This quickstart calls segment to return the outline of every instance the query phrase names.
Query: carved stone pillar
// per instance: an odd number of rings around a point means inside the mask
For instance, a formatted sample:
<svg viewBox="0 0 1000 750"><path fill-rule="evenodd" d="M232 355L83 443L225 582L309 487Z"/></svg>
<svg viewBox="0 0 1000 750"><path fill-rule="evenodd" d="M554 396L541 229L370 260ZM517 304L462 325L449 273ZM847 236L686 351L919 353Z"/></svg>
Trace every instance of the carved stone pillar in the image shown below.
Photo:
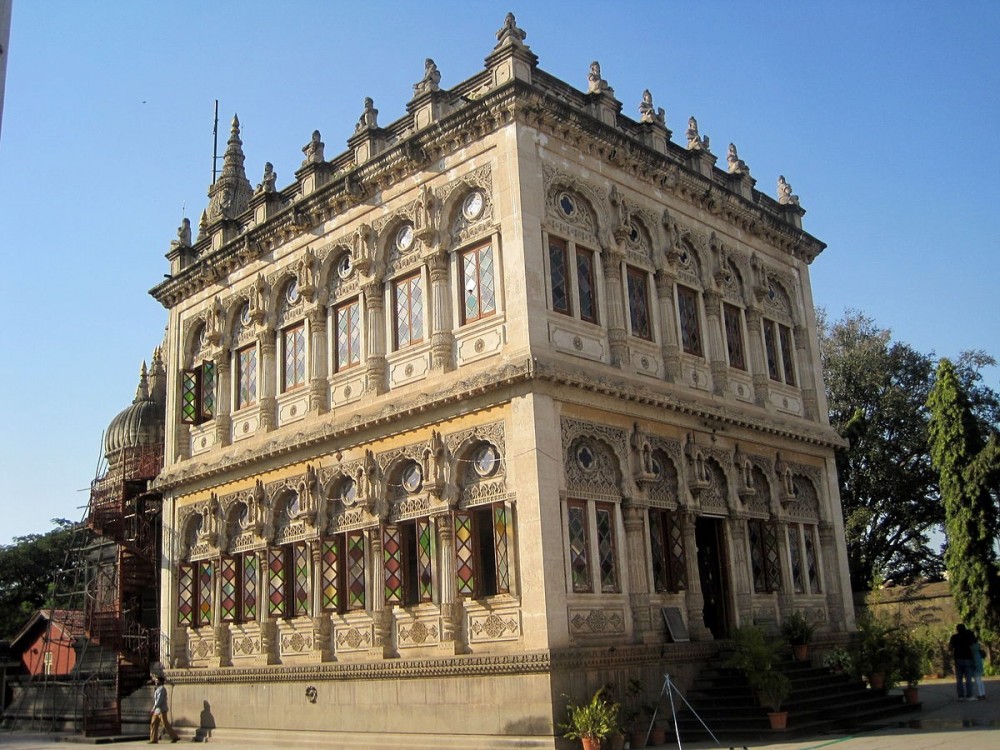
<svg viewBox="0 0 1000 750"><path fill-rule="evenodd" d="M365 392L376 395L386 392L387 365L386 361L385 318L383 287L380 282L371 282L363 285L364 302L366 313L365 342Z"/></svg>
<svg viewBox="0 0 1000 750"><path fill-rule="evenodd" d="M261 428L265 431L271 431L275 427L277 367L276 354L277 348L274 330L265 330L258 338L261 359L258 374L260 395L258 408Z"/></svg>
<svg viewBox="0 0 1000 750"><path fill-rule="evenodd" d="M458 599L457 592L455 560L454 529L451 514L443 514L436 517L436 522L440 555L440 572L439 577L441 597L440 606L442 625L442 642L453 642L455 646L455 653L461 653L464 640L462 629L463 606Z"/></svg>
<svg viewBox="0 0 1000 750"><path fill-rule="evenodd" d="M330 621L323 609L322 594L322 545L320 539L310 541L311 565L310 575L311 583L311 602L313 653L321 661L327 661L331 659L332 647Z"/></svg>
<svg viewBox="0 0 1000 750"><path fill-rule="evenodd" d="M189 657L190 651L188 643L189 628L178 626L173 629L172 633L170 665L173 668L187 668L191 665Z"/></svg>
<svg viewBox="0 0 1000 750"><path fill-rule="evenodd" d="M762 319L760 311L753 307L747 307L746 312L746 322L749 342L750 364L754 389L755 403L760 406L766 406L769 400L769 379L762 335Z"/></svg>
<svg viewBox="0 0 1000 750"><path fill-rule="evenodd" d="M329 409L328 401L329 388L327 378L328 347L327 338L327 310L320 305L309 312L310 351L309 411L316 413L323 413Z"/></svg>
<svg viewBox="0 0 1000 750"><path fill-rule="evenodd" d="M176 422L176 454L179 460L183 460L191 457L191 425Z"/></svg>
<svg viewBox="0 0 1000 750"><path fill-rule="evenodd" d="M779 555L781 575L781 589L778 593L778 602L782 617L785 613L785 604L793 600L795 593L793 575L791 568L791 556L788 538L789 527L786 522L775 522L774 525ZM802 569L804 551L801 546L801 539L799 539L799 550L800 574Z"/></svg>
<svg viewBox="0 0 1000 750"><path fill-rule="evenodd" d="M665 367L665 379L670 382L675 382L680 375L680 348L678 342L677 324L675 314L674 291L675 276L666 270L658 269L655 275L655 281L661 327L663 337L662 350Z"/></svg>
<svg viewBox="0 0 1000 750"><path fill-rule="evenodd" d="M798 369L798 375L803 401L804 415L811 420L817 420L819 415L815 372L807 344L808 340L808 334L806 328L801 325L796 325L793 331Z"/></svg>
<svg viewBox="0 0 1000 750"><path fill-rule="evenodd" d="M611 357L611 365L620 368L628 363L628 347L626 341L627 332L624 320L624 303L621 285L621 269L622 255L616 250L605 248L601 252L607 303L608 322L607 326Z"/></svg>
<svg viewBox="0 0 1000 750"><path fill-rule="evenodd" d="M705 290L704 299L708 333L708 352L713 381L713 392L717 395L724 395L727 389L728 381L728 366L726 354L726 347L722 322L722 298L720 293L714 290Z"/></svg>
<svg viewBox="0 0 1000 750"><path fill-rule="evenodd" d="M373 648L369 650L369 655L373 658L384 658L391 657L394 651L392 641L392 625L393 619L392 610L385 607L385 575L383 555L382 526L369 530L370 554L372 577L371 615L373 624L374 636Z"/></svg>
<svg viewBox="0 0 1000 750"><path fill-rule="evenodd" d="M215 427L216 445L221 446L230 445L232 437L231 399L232 387L232 375L231 356L227 351L216 357L216 406Z"/></svg>
<svg viewBox="0 0 1000 750"><path fill-rule="evenodd" d="M688 627L692 640L700 641L705 640L712 640L713 636L704 623L704 598L701 585L695 525L697 518L696 514L689 512L681 513L681 519L688 584L685 600L688 612Z"/></svg>
<svg viewBox="0 0 1000 750"><path fill-rule="evenodd" d="M654 636L650 605L650 584L647 569L647 558L644 520L647 508L630 505L623 508L630 604L633 618L633 633L635 641L641 643L652 642Z"/></svg>
<svg viewBox="0 0 1000 750"><path fill-rule="evenodd" d="M845 627L845 620L846 614L842 598L843 586L836 569L837 561L836 541L833 524L823 521L818 526L817 568L820 573L820 585L824 587L826 595L826 603L829 623L834 630L843 631ZM829 570L825 567L828 563L832 567Z"/></svg>
<svg viewBox="0 0 1000 750"><path fill-rule="evenodd" d="M433 367L441 373L452 369L454 343L454 336L451 318L451 307L449 297L448 272L448 256L440 251L428 257L428 266L430 277L432 294L431 309L431 348Z"/></svg>

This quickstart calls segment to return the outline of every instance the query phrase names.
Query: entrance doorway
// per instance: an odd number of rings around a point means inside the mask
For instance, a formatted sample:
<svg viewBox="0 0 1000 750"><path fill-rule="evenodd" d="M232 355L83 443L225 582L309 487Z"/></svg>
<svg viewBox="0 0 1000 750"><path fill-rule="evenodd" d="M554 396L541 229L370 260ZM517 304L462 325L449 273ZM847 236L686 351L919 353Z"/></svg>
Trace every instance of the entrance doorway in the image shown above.
<svg viewBox="0 0 1000 750"><path fill-rule="evenodd" d="M696 521L695 535L697 548L698 566L704 602L703 616L705 625L716 639L724 639L729 637L729 588L726 573L728 568L725 551L725 534L722 519L699 517Z"/></svg>

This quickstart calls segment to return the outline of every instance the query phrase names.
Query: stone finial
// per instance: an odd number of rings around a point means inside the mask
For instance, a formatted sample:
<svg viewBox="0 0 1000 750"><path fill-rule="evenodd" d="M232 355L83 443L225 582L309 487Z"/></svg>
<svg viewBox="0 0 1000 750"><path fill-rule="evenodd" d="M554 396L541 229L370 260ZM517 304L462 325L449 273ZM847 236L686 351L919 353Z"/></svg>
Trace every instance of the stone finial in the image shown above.
<svg viewBox="0 0 1000 750"><path fill-rule="evenodd" d="M203 239L207 236L208 219L207 214L207 210L203 210L199 220L198 230L198 234L197 238L199 241Z"/></svg>
<svg viewBox="0 0 1000 750"><path fill-rule="evenodd" d="M728 165L728 173L736 175L749 175L750 171L745 162L739 158L735 144L730 143L728 147L727 161Z"/></svg>
<svg viewBox="0 0 1000 750"><path fill-rule="evenodd" d="M141 365L139 382L133 403L138 403L138 402L149 398L148 379L147 366L145 360L144 360Z"/></svg>
<svg viewBox="0 0 1000 750"><path fill-rule="evenodd" d="M364 108L355 129L356 134L367 130L378 129L377 122L378 110L373 107L373 99L367 96L364 100Z"/></svg>
<svg viewBox="0 0 1000 750"><path fill-rule="evenodd" d="M191 222L187 217L183 217L180 225L177 230L177 239L171 242L171 248L190 248L192 244Z"/></svg>
<svg viewBox="0 0 1000 750"><path fill-rule="evenodd" d="M255 193L263 193L268 194L276 192L276 184L277 175L271 162L265 162L262 180L257 187Z"/></svg>
<svg viewBox="0 0 1000 750"><path fill-rule="evenodd" d="M687 144L687 149L696 151L700 150L709 151L709 136L704 136L703 138L699 136L698 123L694 116L690 116L688 123L688 128L686 132Z"/></svg>
<svg viewBox="0 0 1000 750"><path fill-rule="evenodd" d="M638 108L640 115L640 122L665 125L665 113L663 108L654 109L651 92L646 88L643 93L641 101Z"/></svg>
<svg viewBox="0 0 1000 750"><path fill-rule="evenodd" d="M439 85L441 78L441 74L432 58L425 59L424 77L418 82L413 85L414 96L430 92L440 91Z"/></svg>
<svg viewBox="0 0 1000 750"><path fill-rule="evenodd" d="M590 65L588 76L588 94L613 93L613 92L607 81L601 77L601 69L599 61L593 61Z"/></svg>
<svg viewBox="0 0 1000 750"><path fill-rule="evenodd" d="M778 200L779 204L784 205L799 205L799 196L792 194L792 188L783 175L780 175L777 182Z"/></svg>
<svg viewBox="0 0 1000 750"><path fill-rule="evenodd" d="M301 166L305 167L310 164L320 164L325 161L324 152L325 145L322 141L320 131L314 130L310 140L306 145L302 147L302 151L305 156Z"/></svg>
<svg viewBox="0 0 1000 750"><path fill-rule="evenodd" d="M503 26L496 33L496 37L498 41L497 47L506 45L519 46L524 46L523 42L526 37L526 32L517 27L514 14L509 11L506 15Z"/></svg>
<svg viewBox="0 0 1000 750"><path fill-rule="evenodd" d="M222 219L232 220L247 209L252 192L252 188L246 176L244 166L245 158L240 137L240 125L237 114L233 116L231 131L223 161L221 174L209 190L210 201L207 211L207 220L213 222Z"/></svg>

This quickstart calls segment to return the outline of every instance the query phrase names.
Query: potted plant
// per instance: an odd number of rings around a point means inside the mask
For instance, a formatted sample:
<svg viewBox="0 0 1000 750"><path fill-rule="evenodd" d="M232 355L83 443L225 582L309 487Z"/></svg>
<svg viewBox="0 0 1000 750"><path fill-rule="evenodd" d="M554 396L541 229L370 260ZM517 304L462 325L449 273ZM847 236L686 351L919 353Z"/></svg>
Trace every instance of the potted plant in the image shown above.
<svg viewBox="0 0 1000 750"><path fill-rule="evenodd" d="M823 659L823 665L835 673L839 674L849 672L853 669L853 664L851 656L847 649L841 647L837 647L826 653Z"/></svg>
<svg viewBox="0 0 1000 750"><path fill-rule="evenodd" d="M788 711L781 711L781 706L784 700L789 696L791 689L791 683L787 676L773 669L769 669L754 676L751 680L751 685L757 693L763 706L771 709L768 715L772 729L785 729L787 724Z"/></svg>
<svg viewBox="0 0 1000 750"><path fill-rule="evenodd" d="M800 610L794 610L785 619L781 627L782 634L792 647L796 661L808 661L808 646L811 641L815 631L815 625L809 622Z"/></svg>
<svg viewBox="0 0 1000 750"><path fill-rule="evenodd" d="M919 694L917 685L930 666L929 651L929 645L914 632L904 632L897 638L896 647L896 665L899 679L906 683L903 693L906 702L912 704L919 702Z"/></svg>
<svg viewBox="0 0 1000 750"><path fill-rule="evenodd" d="M895 668L896 646L894 642L893 630L887 623L872 615L866 614L858 619L858 636L853 648L852 657L856 670L867 679L872 689L881 690L891 686L895 678Z"/></svg>
<svg viewBox="0 0 1000 750"><path fill-rule="evenodd" d="M619 704L604 699L604 688L600 688L594 694L590 701L580 705L570 702L567 706L567 720L559 726L567 739L580 739L583 750L600 750L601 741L618 728Z"/></svg>

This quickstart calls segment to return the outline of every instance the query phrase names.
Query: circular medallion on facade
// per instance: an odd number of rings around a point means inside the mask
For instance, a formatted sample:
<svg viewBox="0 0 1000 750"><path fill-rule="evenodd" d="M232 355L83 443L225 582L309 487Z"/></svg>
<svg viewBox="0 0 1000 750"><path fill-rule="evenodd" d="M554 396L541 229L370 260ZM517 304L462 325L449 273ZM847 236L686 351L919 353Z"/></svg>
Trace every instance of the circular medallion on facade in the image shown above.
<svg viewBox="0 0 1000 750"><path fill-rule="evenodd" d="M787 398L783 398L783 407L788 409L789 403Z"/></svg>
<svg viewBox="0 0 1000 750"><path fill-rule="evenodd" d="M412 376L414 369L412 364L407 364L404 371L405 376L408 377Z"/></svg>
<svg viewBox="0 0 1000 750"><path fill-rule="evenodd" d="M289 518L294 518L299 514L301 507L299 493L294 493L286 504L286 511Z"/></svg>
<svg viewBox="0 0 1000 750"><path fill-rule="evenodd" d="M744 385L738 385L737 389L738 395L742 397L743 396L745 395L745 390L743 386Z"/></svg>
<svg viewBox="0 0 1000 750"><path fill-rule="evenodd" d="M769 301L774 302L777 296L776 292L773 285L769 284L767 291L767 297Z"/></svg>
<svg viewBox="0 0 1000 750"><path fill-rule="evenodd" d="M682 265L687 266L689 262L689 256L686 250L682 250L682 251L678 257L679 260Z"/></svg>
<svg viewBox="0 0 1000 750"><path fill-rule="evenodd" d="M293 305L299 301L300 297L298 283L297 279L292 279L286 287L285 297L288 304Z"/></svg>
<svg viewBox="0 0 1000 750"><path fill-rule="evenodd" d="M561 210L565 216L570 217L576 214L577 208L574 198L569 193L563 192L558 196L558 203Z"/></svg>
<svg viewBox="0 0 1000 750"><path fill-rule="evenodd" d="M660 479L663 474L663 467L661 463L658 458L652 457L650 460L650 466L651 472L655 478Z"/></svg>
<svg viewBox="0 0 1000 750"><path fill-rule="evenodd" d="M243 433L247 433L248 432L250 428L249 426L249 422L244 422L242 428Z"/></svg>
<svg viewBox="0 0 1000 750"><path fill-rule="evenodd" d="M403 470L401 477L402 485L407 492L413 493L418 491L422 485L422 472L420 466L415 462L410 462Z"/></svg>
<svg viewBox="0 0 1000 750"><path fill-rule="evenodd" d="M289 410L289 414L293 417L297 415L297 405L292 405Z"/></svg>
<svg viewBox="0 0 1000 750"><path fill-rule="evenodd" d="M643 369L649 369L650 366L649 359L645 356L641 358L641 365Z"/></svg>
<svg viewBox="0 0 1000 750"><path fill-rule="evenodd" d="M629 222L629 232L628 237L629 241L633 244L638 244L640 239L640 234L638 228L634 222Z"/></svg>
<svg viewBox="0 0 1000 750"><path fill-rule="evenodd" d="M583 341L579 336L575 336L573 342L573 346L577 351L581 351L583 347Z"/></svg>
<svg viewBox="0 0 1000 750"><path fill-rule="evenodd" d="M236 512L236 517L239 527L245 529L249 524L250 518L249 509L246 503L240 502Z"/></svg>
<svg viewBox="0 0 1000 750"><path fill-rule="evenodd" d="M209 344L208 335L208 325L202 325L199 332L198 341L198 346L199 350L203 350L207 348Z"/></svg>
<svg viewBox="0 0 1000 750"><path fill-rule="evenodd" d="M692 382L696 384L700 381L700 377L697 371L693 371L695 372L692 372Z"/></svg>
<svg viewBox="0 0 1000 750"><path fill-rule="evenodd" d="M475 353L481 353L485 350L485 345L484 340L480 338L475 341L474 347Z"/></svg>
<svg viewBox="0 0 1000 750"><path fill-rule="evenodd" d="M201 448L205 448L207 444L207 439L206 437L202 437L200 442L200 446Z"/></svg>
<svg viewBox="0 0 1000 750"><path fill-rule="evenodd" d="M339 497L345 506L350 506L354 504L357 498L357 486L354 480L348 477L343 479L340 485Z"/></svg>
<svg viewBox="0 0 1000 750"><path fill-rule="evenodd" d="M350 253L344 253L337 262L337 274L341 279L345 279L349 277L353 269Z"/></svg>
<svg viewBox="0 0 1000 750"><path fill-rule="evenodd" d="M248 326L252 321L250 314L250 309L248 304L243 306L240 316L240 321L243 326Z"/></svg>
<svg viewBox="0 0 1000 750"><path fill-rule="evenodd" d="M349 398L352 394L352 389L350 385L348 385L344 387L343 391L344 397L345 399Z"/></svg>
<svg viewBox="0 0 1000 750"><path fill-rule="evenodd" d="M580 468L588 472L593 471L596 467L596 457L593 451L589 445L585 443L581 443L576 450L576 460Z"/></svg>
<svg viewBox="0 0 1000 750"><path fill-rule="evenodd" d="M477 448L473 456L473 465L476 472L479 476L485 477L489 476L495 472L499 462L499 456L496 449L491 444L485 444Z"/></svg>
<svg viewBox="0 0 1000 750"><path fill-rule="evenodd" d="M472 221L476 220L482 215L485 204L483 193L477 190L470 193L464 200L462 209L463 215L467 220Z"/></svg>
<svg viewBox="0 0 1000 750"><path fill-rule="evenodd" d="M412 225L406 224L397 231L395 242L397 249L403 252L407 251L413 245L413 230Z"/></svg>

